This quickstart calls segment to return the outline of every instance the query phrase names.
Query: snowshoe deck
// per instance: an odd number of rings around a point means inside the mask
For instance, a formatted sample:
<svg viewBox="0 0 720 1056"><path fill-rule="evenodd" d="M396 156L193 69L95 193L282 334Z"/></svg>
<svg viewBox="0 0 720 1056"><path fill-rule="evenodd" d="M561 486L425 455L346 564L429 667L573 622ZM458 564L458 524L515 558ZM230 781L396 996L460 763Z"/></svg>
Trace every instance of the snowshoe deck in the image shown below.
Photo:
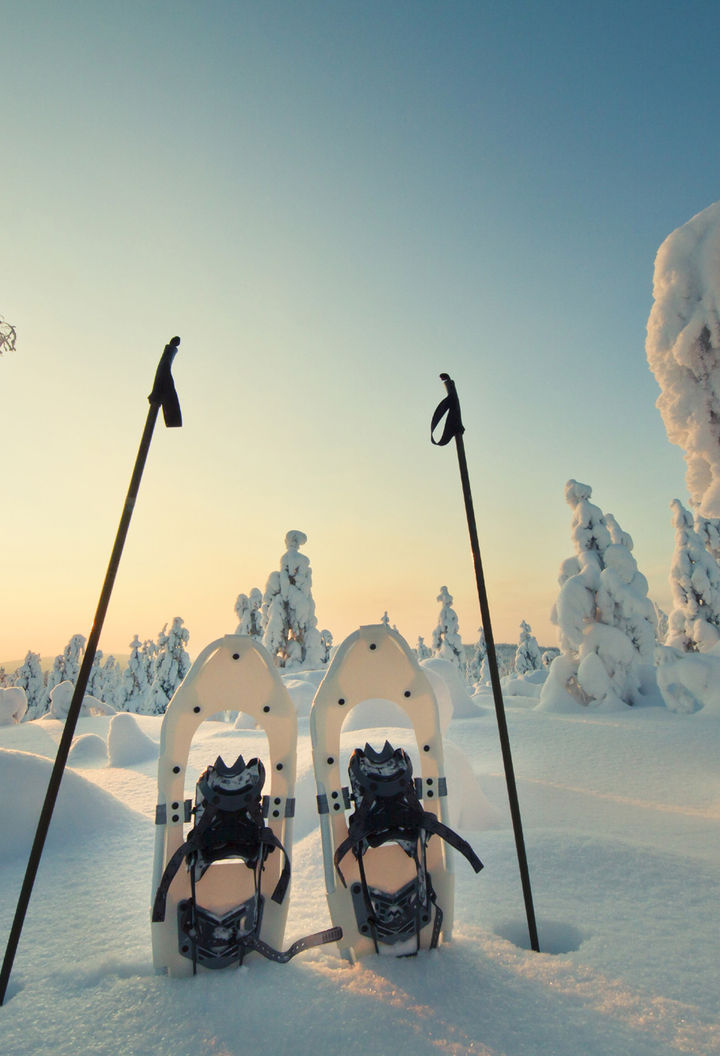
<svg viewBox="0 0 720 1056"><path fill-rule="evenodd" d="M191 975L198 964L213 968L241 962L245 953L253 948L276 960L288 959L281 953L289 900L289 864L283 848L291 849L296 768L297 722L294 705L267 653L249 637L229 635L208 645L196 660L168 706L162 725L158 773L158 798L153 890L152 944L155 969L173 976ZM267 764L270 787L263 793L264 769L260 760L243 761L241 756L231 767L219 759L200 778L195 809L185 795L187 761L193 735L204 720L223 710L244 712L254 718L267 734L269 753ZM245 810L244 824L255 824L259 849L242 845L242 832L223 833L224 817L237 818ZM214 846L224 846L202 859L202 835L214 829ZM196 824L186 838L185 827L194 812ZM192 867L188 867L187 853L194 855ZM261 877L262 895L255 888ZM226 949L220 940L227 935Z"/></svg>
<svg viewBox="0 0 720 1056"><path fill-rule="evenodd" d="M362 627L341 645L314 699L310 719L327 895L333 924L342 927L341 953L351 960L373 953L406 956L438 945L439 939L450 940L452 928L454 892L452 857L446 840L462 852L478 872L482 865L466 843L447 828L447 792L437 703L431 684L403 637L383 624ZM368 745L355 751L350 761L350 788L343 783L340 767L340 740L343 723L353 708L365 700L387 700L402 707L412 721L422 773L414 778L408 755L386 742L379 751Z"/></svg>

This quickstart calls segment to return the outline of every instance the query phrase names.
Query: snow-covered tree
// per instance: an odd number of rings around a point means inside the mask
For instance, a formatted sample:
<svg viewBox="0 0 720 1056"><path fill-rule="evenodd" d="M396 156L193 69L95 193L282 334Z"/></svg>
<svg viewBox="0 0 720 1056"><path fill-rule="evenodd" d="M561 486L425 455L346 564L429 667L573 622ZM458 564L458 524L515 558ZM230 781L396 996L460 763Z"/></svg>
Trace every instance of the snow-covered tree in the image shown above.
<svg viewBox="0 0 720 1056"><path fill-rule="evenodd" d="M668 615L657 603L653 603L655 609L657 630L656 631L657 640L659 644L665 643L669 628L669 619Z"/></svg>
<svg viewBox="0 0 720 1056"><path fill-rule="evenodd" d="M433 655L454 662L463 678L465 677L465 655L458 629L458 618L452 607L453 599L446 586L442 586L440 593L436 599L441 605L437 626L433 632L433 642L432 649Z"/></svg>
<svg viewBox="0 0 720 1056"><path fill-rule="evenodd" d="M328 665L333 644L333 635L329 630L325 629L320 632L320 637L322 649L322 653L321 662Z"/></svg>
<svg viewBox="0 0 720 1056"><path fill-rule="evenodd" d="M710 518L702 516L698 511L695 511L694 520L694 526L696 531L702 540L706 549L717 562L720 563L720 518Z"/></svg>
<svg viewBox="0 0 720 1056"><path fill-rule="evenodd" d="M149 658L146 646L152 644L154 650L154 643L141 643L136 634L130 644L130 654L127 665L122 674L122 708L127 711L141 711L152 681L154 669L154 654Z"/></svg>
<svg viewBox="0 0 720 1056"><path fill-rule="evenodd" d="M481 676L483 668L483 663L487 655L487 646L485 638L484 630L481 626L479 629L479 637L473 648L467 667L467 679L470 683L481 684Z"/></svg>
<svg viewBox="0 0 720 1056"><path fill-rule="evenodd" d="M250 595L239 594L235 606L235 610L238 620L238 625L235 633L248 636L258 640L262 639L264 629L262 611L263 596L258 588L252 588Z"/></svg>
<svg viewBox="0 0 720 1056"><path fill-rule="evenodd" d="M415 651L419 661L432 657L432 651L426 644L422 635L418 637L417 645Z"/></svg>
<svg viewBox="0 0 720 1056"><path fill-rule="evenodd" d="M26 719L33 719L38 717L46 711L49 704L44 675L41 669L40 654L28 650L22 665L15 672L13 684L25 691L28 706L25 715Z"/></svg>
<svg viewBox="0 0 720 1056"><path fill-rule="evenodd" d="M190 659L185 649L185 645L189 640L189 633L181 618L176 617L168 633L166 624L158 636L157 651L154 668L154 677L143 706L143 713L163 715L171 698L190 668Z"/></svg>
<svg viewBox="0 0 720 1056"><path fill-rule="evenodd" d="M671 566L670 579L674 607L669 615L666 645L684 652L708 652L720 639L720 566L706 546L707 535L696 532L694 517L676 498L671 504L675 529L675 549Z"/></svg>
<svg viewBox="0 0 720 1056"><path fill-rule="evenodd" d="M551 617L558 626L561 654L553 662L541 695L541 703L548 707L568 696L580 704L609 706L639 703L641 698L642 667L652 663L655 643L655 610L647 595L647 581L639 571L631 551L633 539L622 531L613 517L605 518L599 508L590 501L591 487L570 479L565 488L566 499L573 512L570 530L577 554L561 565L559 594Z"/></svg>
<svg viewBox="0 0 720 1056"><path fill-rule="evenodd" d="M105 659L93 664L92 675L92 687L90 691L92 696L110 705L116 710L122 710L124 703L124 695L121 670L114 655L109 655ZM99 649L98 654L102 657Z"/></svg>
<svg viewBox="0 0 720 1056"><path fill-rule="evenodd" d="M542 667L541 653L536 639L532 634L530 625L524 619L520 625L520 635L514 659L514 671L519 676L526 675Z"/></svg>
<svg viewBox="0 0 720 1056"><path fill-rule="evenodd" d="M311 591L312 575L309 559L298 551L307 541L307 536L301 531L289 531L285 538L286 552L281 559L279 572L270 573L263 601L263 612L265 619L264 645L279 667L288 669L301 666L316 667L322 663L323 650L315 614L315 606Z"/></svg>
<svg viewBox="0 0 720 1056"><path fill-rule="evenodd" d="M86 640L82 635L76 634L71 637L62 654L56 656L52 667L48 674L47 681L47 706L50 707L50 697L54 687L63 681L69 681L74 685L77 680L80 668Z"/></svg>
<svg viewBox="0 0 720 1056"><path fill-rule="evenodd" d="M648 362L661 390L657 403L670 441L683 448L687 469L686 480L692 504L706 517L720 517L720 202L716 202L669 235L661 245L656 256L653 286L654 304L648 320L646 348Z"/></svg>
<svg viewBox="0 0 720 1056"><path fill-rule="evenodd" d="M102 679L103 650L97 649L91 667L88 679L87 688L87 693L94 697L100 699L100 694Z"/></svg>

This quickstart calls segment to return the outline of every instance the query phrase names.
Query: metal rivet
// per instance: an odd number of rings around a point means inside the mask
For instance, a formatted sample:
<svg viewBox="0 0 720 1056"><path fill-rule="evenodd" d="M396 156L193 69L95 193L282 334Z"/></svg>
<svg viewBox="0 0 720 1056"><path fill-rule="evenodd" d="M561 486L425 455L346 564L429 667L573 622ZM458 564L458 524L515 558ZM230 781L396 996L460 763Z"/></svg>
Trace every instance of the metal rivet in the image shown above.
<svg viewBox="0 0 720 1056"><path fill-rule="evenodd" d="M331 798L333 799L337 799L339 798L339 794L338 791L333 791L331 794Z"/></svg>
<svg viewBox="0 0 720 1056"><path fill-rule="evenodd" d="M280 762L276 764L276 768L279 772L280 771L283 769L283 764L284 763Z"/></svg>
<svg viewBox="0 0 720 1056"><path fill-rule="evenodd" d="M429 789L426 794L428 798L432 798L434 794L432 790Z"/></svg>
<svg viewBox="0 0 720 1056"><path fill-rule="evenodd" d="M342 706L346 703L345 698L339 698L338 703L341 707Z"/></svg>
<svg viewBox="0 0 720 1056"><path fill-rule="evenodd" d="M195 706L193 709L194 713L199 713L201 710L200 706Z"/></svg>
<svg viewBox="0 0 720 1056"><path fill-rule="evenodd" d="M334 762L334 757L330 756L327 759L327 761L328 765L332 765Z"/></svg>
<svg viewBox="0 0 720 1056"><path fill-rule="evenodd" d="M238 660L240 658L240 654L238 653L235 653L231 655L234 660Z"/></svg>
<svg viewBox="0 0 720 1056"><path fill-rule="evenodd" d="M274 800L275 805L279 805L281 802L281 801L280 797L275 797Z"/></svg>
<svg viewBox="0 0 720 1056"><path fill-rule="evenodd" d="M181 772L181 768L177 765L173 767L173 773L177 774Z"/></svg>
<svg viewBox="0 0 720 1056"><path fill-rule="evenodd" d="M172 820L173 822L177 822L179 821L179 817L177 814L173 814L172 816Z"/></svg>
<svg viewBox="0 0 720 1056"><path fill-rule="evenodd" d="M423 749L425 752L429 752L430 750L430 745L425 745L424 744Z"/></svg>
<svg viewBox="0 0 720 1056"><path fill-rule="evenodd" d="M333 809L335 810L339 810L340 808L340 804L338 803L334 803L333 805Z"/></svg>
<svg viewBox="0 0 720 1056"><path fill-rule="evenodd" d="M178 810L179 808L179 802L173 802L171 805L171 809L174 810Z"/></svg>
<svg viewBox="0 0 720 1056"><path fill-rule="evenodd" d="M273 813L273 817L278 818L280 814L281 813L277 810L274 810Z"/></svg>
<svg viewBox="0 0 720 1056"><path fill-rule="evenodd" d="M369 647L371 651L372 650L376 650L377 646L376 643L371 643Z"/></svg>
<svg viewBox="0 0 720 1056"><path fill-rule="evenodd" d="M267 713L270 711L270 707L269 705L265 705L263 708L263 712Z"/></svg>

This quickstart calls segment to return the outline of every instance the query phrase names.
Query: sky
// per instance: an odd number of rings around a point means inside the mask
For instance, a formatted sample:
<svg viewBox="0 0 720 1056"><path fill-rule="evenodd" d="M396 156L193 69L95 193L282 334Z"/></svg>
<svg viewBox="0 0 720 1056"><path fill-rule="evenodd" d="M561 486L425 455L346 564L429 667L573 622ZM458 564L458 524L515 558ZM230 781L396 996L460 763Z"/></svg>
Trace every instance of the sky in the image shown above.
<svg viewBox="0 0 720 1056"><path fill-rule="evenodd" d="M388 618L412 644L433 634L443 584L453 596L464 641L475 641L480 617L455 451L430 445L429 424L447 371L456 382L495 639L513 642L524 618L544 646L557 644L550 618L560 563L572 553L564 485L571 477L593 486L593 500L631 534L654 601L670 608L671 499L687 502L682 451L669 443L655 402L660 392L644 358L655 254L667 235L720 197L716 53L720 8L714 3L347 2L112 2L77 0L72 4L2 3L3 48L0 313L17 327L17 348L0 357L2 501L0 659L59 653L73 633L89 633L148 407L146 399L163 346L175 334L182 340L173 371L185 421L182 430L156 429L100 645L104 652L127 652L131 637L152 638L177 615L189 627L191 655L236 626L234 603L278 567L288 529L306 532L318 622L340 641L360 625Z"/></svg>

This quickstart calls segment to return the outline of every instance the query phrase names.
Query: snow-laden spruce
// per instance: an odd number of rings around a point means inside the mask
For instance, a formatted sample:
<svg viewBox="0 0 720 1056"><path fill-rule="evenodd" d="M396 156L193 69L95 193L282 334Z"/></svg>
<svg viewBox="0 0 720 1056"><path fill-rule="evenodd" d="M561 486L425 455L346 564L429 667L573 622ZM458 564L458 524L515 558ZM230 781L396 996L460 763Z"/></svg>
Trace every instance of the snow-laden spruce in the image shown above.
<svg viewBox="0 0 720 1056"><path fill-rule="evenodd" d="M635 704L641 702L643 678L653 661L656 623L654 606L647 596L647 580L638 570L632 551L632 538L622 531L612 515L605 517L600 508L589 501L593 490L587 485L571 480L566 484L565 497L572 510L571 534L577 554L563 562L559 577L560 591L551 615L558 628L561 653L553 662L541 694L540 707L564 709L578 704L607 707Z"/></svg>
<svg viewBox="0 0 720 1056"><path fill-rule="evenodd" d="M79 673L86 640L82 634L76 634L71 637L62 654L56 656L52 667L48 673L46 684L46 694L44 700L44 711L50 707L50 696L54 687L64 681L75 683Z"/></svg>
<svg viewBox="0 0 720 1056"><path fill-rule="evenodd" d="M648 362L661 390L657 403L670 441L683 449L687 466L686 481L692 501L705 516L720 516L720 201L698 214L667 237L658 250L655 263L653 287L654 303L648 320L646 349Z"/></svg>
<svg viewBox="0 0 720 1056"><path fill-rule="evenodd" d="M699 520L701 531L696 530L696 523L692 515L676 498L671 504L675 534L675 546L670 575L670 581L674 606L669 616L666 645L682 652L708 652L720 641L720 567L712 553L706 547L708 521Z"/></svg>
<svg viewBox="0 0 720 1056"><path fill-rule="evenodd" d="M41 659L39 653L28 651L22 665L17 670L13 678L13 686L22 688L26 695L27 705L26 716L28 720L39 717L47 710L47 693L44 675L41 668Z"/></svg>
<svg viewBox="0 0 720 1056"><path fill-rule="evenodd" d="M98 649L94 658L90 673L87 690L94 697L112 706L114 710L122 709L124 702L124 696L121 670L114 656L110 655L105 658L102 651Z"/></svg>
<svg viewBox="0 0 720 1056"><path fill-rule="evenodd" d="M439 594L436 600L441 604L437 625L433 632L432 641L432 655L449 661L455 664L462 677L465 677L466 660L462 643L458 628L458 619L457 615L452 607L453 599L446 586L442 586Z"/></svg>
<svg viewBox="0 0 720 1056"><path fill-rule="evenodd" d="M522 677L542 668L542 659L541 652L536 639L532 634L531 627L524 619L520 625L520 635L514 659L514 670L515 674Z"/></svg>
<svg viewBox="0 0 720 1056"><path fill-rule="evenodd" d="M485 637L484 630L481 626L478 630L479 634L479 638L473 647L471 655L468 661L466 676L469 683L478 685L483 684L482 681L483 664L487 655L487 647Z"/></svg>
<svg viewBox="0 0 720 1056"><path fill-rule="evenodd" d="M676 498L671 504L675 529L675 545L670 578L674 606L669 617L665 646L658 646L656 653L657 684L666 706L672 711L686 713L720 714L720 569L716 557L718 550L717 522L696 513L695 518Z"/></svg>
<svg viewBox="0 0 720 1056"><path fill-rule="evenodd" d="M142 711L148 714L163 714L172 696L191 666L190 659L185 647L189 639L189 631L183 625L183 620L177 616L173 621L170 631L166 631L166 624L158 637L158 651L154 667L154 678L145 699Z"/></svg>
<svg viewBox="0 0 720 1056"><path fill-rule="evenodd" d="M262 592L257 588L252 588L249 595L242 593L238 595L235 605L235 611L238 619L238 623L235 633L253 638L258 640L262 639L264 630L262 609L263 599Z"/></svg>
<svg viewBox="0 0 720 1056"><path fill-rule="evenodd" d="M426 644L423 636L418 636L417 644L415 651L418 658L421 661L432 656L432 651Z"/></svg>
<svg viewBox="0 0 720 1056"><path fill-rule="evenodd" d="M152 681L152 673L154 666L154 655L149 652L149 646L155 644L146 641L143 645L136 633L130 645L130 653L127 665L122 675L123 689L123 708L128 711L141 712Z"/></svg>
<svg viewBox="0 0 720 1056"><path fill-rule="evenodd" d="M272 572L268 578L262 605L264 628L263 644L279 668L289 669L305 666L311 668L322 664L323 647L318 629L312 590L312 573L309 560L306 555L300 553L298 548L308 542L305 533L298 531L289 531L285 537L286 552L281 559L279 571Z"/></svg>

